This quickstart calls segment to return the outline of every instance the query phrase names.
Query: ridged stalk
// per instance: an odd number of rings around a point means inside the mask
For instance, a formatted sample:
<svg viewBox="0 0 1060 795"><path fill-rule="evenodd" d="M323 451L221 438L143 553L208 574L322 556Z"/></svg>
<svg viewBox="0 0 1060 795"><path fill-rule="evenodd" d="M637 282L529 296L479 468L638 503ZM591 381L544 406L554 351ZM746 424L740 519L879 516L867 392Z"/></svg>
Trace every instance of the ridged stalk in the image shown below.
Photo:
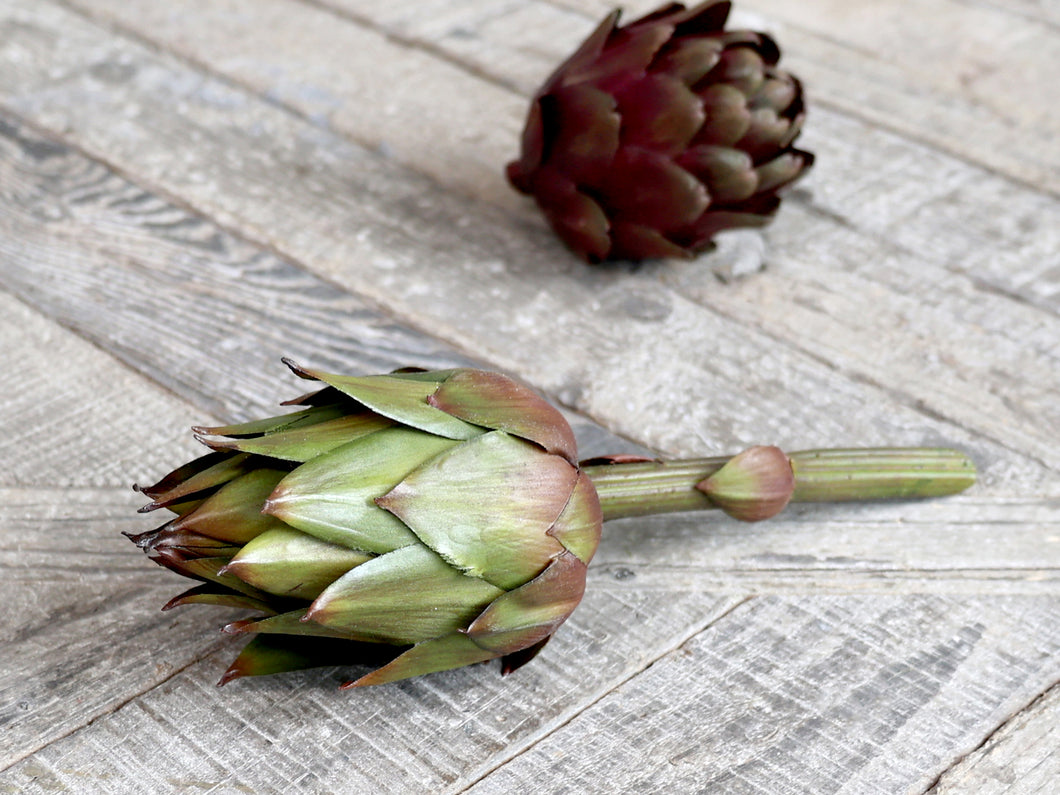
<svg viewBox="0 0 1060 795"><path fill-rule="evenodd" d="M938 448L867 448L798 451L787 455L794 478L791 502L823 502L940 497L962 492L975 482L975 468L968 456L957 450ZM605 520L652 514L720 508L702 489L702 485L734 457L724 456L678 461L642 461L585 466L583 471L591 478L600 498Z"/></svg>

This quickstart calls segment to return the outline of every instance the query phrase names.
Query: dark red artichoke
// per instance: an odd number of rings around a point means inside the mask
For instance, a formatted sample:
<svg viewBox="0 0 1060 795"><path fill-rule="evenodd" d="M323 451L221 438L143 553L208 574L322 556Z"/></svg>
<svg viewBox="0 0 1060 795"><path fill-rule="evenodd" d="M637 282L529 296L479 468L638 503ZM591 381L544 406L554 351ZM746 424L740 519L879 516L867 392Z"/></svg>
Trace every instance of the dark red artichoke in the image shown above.
<svg viewBox="0 0 1060 795"><path fill-rule="evenodd" d="M708 0L690 10L675 2L623 27L616 26L621 12L616 10L544 84L533 99L523 136L521 158L508 165L508 178L519 191L533 195L556 233L571 249L589 262L692 256L710 247L714 234L727 229L762 226L770 220L781 202L777 192L809 169L814 155L794 148L805 113L801 85L795 77L776 68L781 51L770 36L750 31L723 29L731 3Z"/></svg>

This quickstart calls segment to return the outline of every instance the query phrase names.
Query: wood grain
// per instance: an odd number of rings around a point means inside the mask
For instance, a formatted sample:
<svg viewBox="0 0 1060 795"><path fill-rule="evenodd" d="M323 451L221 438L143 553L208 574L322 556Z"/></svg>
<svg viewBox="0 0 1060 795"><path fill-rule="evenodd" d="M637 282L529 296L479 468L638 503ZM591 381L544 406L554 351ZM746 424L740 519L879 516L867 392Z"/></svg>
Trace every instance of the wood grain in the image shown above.
<svg viewBox="0 0 1060 795"><path fill-rule="evenodd" d="M0 792L509 792L514 790L808 792L1047 792L1055 775L1060 598L1060 413L1060 208L1049 56L1057 50L1056 16L1046 3L930 0L911 13L892 0L853 10L829 0L741 2L735 21L778 33L788 65L809 80L813 112L803 139L820 159L768 232L723 237L716 253L694 262L586 269L553 240L533 207L502 182L530 91L611 5L600 0L432 0L412 6L374 0L0 0L0 364L7 376L0 426ZM227 611L192 608L161 615L156 607L181 587L116 533L150 526L127 482L161 472L193 451L186 424L259 415L299 388L277 365L280 354L348 372L480 362L513 372L629 439L571 412L585 454L650 448L695 455L771 440L796 448L827 444L960 444L976 457L984 479L967 497L913 504L798 506L773 523L751 526L704 514L610 522L583 604L537 661L505 680L483 666L350 694L334 688L354 671L332 669L211 687L235 651L213 633ZM629 16L657 3L631 0Z"/></svg>
<svg viewBox="0 0 1060 795"><path fill-rule="evenodd" d="M751 525L706 512L609 522L592 570L603 588L631 590L646 588L737 593L895 593L1038 594L1056 596L1060 591L1060 501L963 497L922 503L811 505L792 506L772 521Z"/></svg>
<svg viewBox="0 0 1060 795"><path fill-rule="evenodd" d="M194 450L185 428L198 417L184 403L158 389L146 379L115 361L107 354L0 291L0 371L5 374L3 404L0 419L0 487L27 486L58 488L73 486L121 486L128 489L144 470L163 468L163 456L188 455ZM6 244L0 240L0 266L5 281L11 273L4 255Z"/></svg>
<svg viewBox="0 0 1060 795"><path fill-rule="evenodd" d="M962 748L970 750L980 741L978 721L968 721L970 714L990 713L997 721L1023 706L1060 674L1060 600L1042 613L1038 600L1018 597L970 599L877 597L769 597L748 602L548 737L468 790L476 795L516 791L537 785L544 770L549 782L576 791L599 791L603 779L611 792L649 791L771 793L889 793L922 791Z"/></svg>
<svg viewBox="0 0 1060 795"><path fill-rule="evenodd" d="M1056 753L1060 744L1060 687L1055 683L1046 693L1011 719L985 743L945 773L929 792L933 795L954 795L967 792L995 795L1022 793L1029 795L1045 794L1053 791L1060 776L1060 756Z"/></svg>
<svg viewBox="0 0 1060 795"><path fill-rule="evenodd" d="M70 336L56 335L55 327L9 297L11 312L0 324L12 341L10 365L20 377L37 379L16 390L13 417L57 427L53 443L25 453L10 473L14 484L52 465L39 455L61 456L69 464L66 483L87 484L101 472L119 469L127 480L160 474L194 450L186 427L217 418L235 420L281 412L277 402L303 392L303 385L279 363L282 356L345 372L374 373L411 365L439 369L476 364L453 348L399 324L365 303L271 253L225 232L215 224L124 179L110 169L0 116L0 258L4 287L200 408L198 415L175 410L126 387L108 357ZM614 436L583 416L567 412L585 457L617 452L644 453L645 448ZM82 429L66 419L88 413L101 420L88 461L69 457L68 447L87 442ZM30 366L46 349L61 361L72 361L62 385L52 382L53 370ZM182 441L180 446L127 437L133 422L142 430ZM81 390L59 403L41 403L37 395L49 392L57 402L67 389ZM7 436L12 452L25 443L18 425ZM42 412L28 420L21 406ZM164 454L169 464L154 464Z"/></svg>
<svg viewBox="0 0 1060 795"><path fill-rule="evenodd" d="M218 83L167 98L166 91L189 85L194 75L184 67L117 40L46 4L26 11L60 46L69 74L81 74L98 55L97 38L117 48L109 60L126 64L127 79L110 84L75 77L55 89L63 107L46 108L50 77L18 69L14 75L27 99L10 103L45 124L58 111L80 145L149 175L150 179L257 238L275 245L312 269L455 342L497 366L510 369L625 434L668 452L691 452L770 439L785 444L822 444L834 440L917 442L934 435L916 415L900 411L885 429L852 426L845 405L882 405L882 391L865 385L864 372L838 377L847 361L822 361L796 348L814 347L813 340L784 341L708 309L659 284L658 271L588 270L566 260L559 266L555 246L479 204L434 200L438 190L318 129ZM876 326L894 328L897 336L913 324L913 337L884 337L862 360L875 364L880 347L917 347L952 328L952 317L934 316L925 301L912 319L898 313L875 318ZM135 136L102 121L131 102L141 118L163 118L175 106L188 108L178 127L137 124ZM1020 418L995 418L996 402L960 424L993 426L994 436L1027 420L1018 394L1004 410L1021 412ZM967 283L966 312L983 300L1006 317L1034 311ZM874 366L869 380L901 390L909 368L894 373ZM974 370L957 366L948 371L955 392L976 389ZM224 104L238 103L242 126L211 128ZM714 399L673 411L679 396L698 390ZM913 382L902 402L924 402L931 384ZM942 399L929 401L928 411L945 415L961 405ZM297 150L267 142L310 139L321 145ZM414 206L418 234L411 238L404 222ZM1041 444L1034 454L1052 462L1055 448ZM634 396L627 387L634 378L645 386ZM283 210L261 196L284 196ZM942 436L960 443L962 433L947 429ZM843 320L865 311L862 305L850 307ZM684 356L674 357L672 340L680 340ZM813 402L791 400L791 395L813 395ZM268 171L261 172L260 157L269 157ZM586 309L601 322L586 322Z"/></svg>
<svg viewBox="0 0 1060 795"><path fill-rule="evenodd" d="M48 745L23 762L0 771L0 792L18 792L35 783L43 789L79 788L100 793L127 792L131 782L147 791L178 791L196 786L227 793L459 791L465 783L569 720L575 714L738 603L734 598L648 592L627 595L591 594L534 664L503 680L494 665L472 667L382 688L340 693L336 687L359 669L314 671L230 684L220 691L212 687L234 653L231 649L210 657L68 737ZM187 608L181 619L211 626L217 621Z"/></svg>

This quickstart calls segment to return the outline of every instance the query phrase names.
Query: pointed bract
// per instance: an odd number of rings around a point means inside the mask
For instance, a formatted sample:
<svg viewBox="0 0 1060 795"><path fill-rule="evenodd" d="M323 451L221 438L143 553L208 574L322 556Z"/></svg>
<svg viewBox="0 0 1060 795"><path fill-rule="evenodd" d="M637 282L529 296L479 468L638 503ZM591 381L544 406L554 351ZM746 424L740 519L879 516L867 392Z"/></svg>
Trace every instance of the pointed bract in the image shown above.
<svg viewBox="0 0 1060 795"><path fill-rule="evenodd" d="M146 512L174 504L216 489L226 483L252 470L256 464L248 454L235 454L224 451L209 454L173 471L155 485L148 487L138 487L140 491L154 500L139 511Z"/></svg>
<svg viewBox="0 0 1060 795"><path fill-rule="evenodd" d="M269 469L257 469L229 481L194 510L181 516L171 524L173 530L187 530L223 541L245 544L263 532L282 525L281 521L261 513L261 506L288 472Z"/></svg>
<svg viewBox="0 0 1060 795"><path fill-rule="evenodd" d="M365 665L376 666L384 664L400 652L395 647L379 644L360 643L346 640L300 636L294 637L279 635L258 635L246 645L218 682L219 687L237 678L275 674L316 667L342 665Z"/></svg>
<svg viewBox="0 0 1060 795"><path fill-rule="evenodd" d="M364 551L380 554L417 542L417 537L399 519L376 505L375 500L387 492L417 467L456 444L452 439L422 433L410 428L396 427L382 430L326 453L299 467L281 481L263 508L269 515L322 540Z"/></svg>
<svg viewBox="0 0 1060 795"><path fill-rule="evenodd" d="M453 371L439 371L435 373L417 374L413 377L397 374L360 377L344 376L298 367L297 372L324 381L378 414L414 428L455 440L469 439L483 431L433 407L426 400Z"/></svg>
<svg viewBox="0 0 1060 795"><path fill-rule="evenodd" d="M497 656L495 653L481 648L465 635L455 632L451 634L421 642L401 654L391 662L357 680L345 683L341 689L383 684L425 674L448 670L490 660Z"/></svg>
<svg viewBox="0 0 1060 795"><path fill-rule="evenodd" d="M271 614L272 610L268 602L209 583L188 590L173 598L162 607L163 612L179 606L191 604L205 604L254 610Z"/></svg>
<svg viewBox="0 0 1060 795"><path fill-rule="evenodd" d="M242 548L226 566L225 571L258 588L280 596L314 599L328 586L350 570L372 558L370 554L326 542L286 526L282 526L259 535Z"/></svg>
<svg viewBox="0 0 1060 795"><path fill-rule="evenodd" d="M463 370L448 378L428 399L431 405L467 422L487 428L504 431L536 443L550 453L561 455L573 464L577 461L576 441L572 430L559 411L529 388L503 375L479 370Z"/></svg>
<svg viewBox="0 0 1060 795"><path fill-rule="evenodd" d="M561 623L570 615L580 602L585 590L585 564L569 552L564 552L555 558L540 575L527 583L498 597L468 626L467 633L477 645L501 654L532 646L550 636Z"/></svg>
<svg viewBox="0 0 1060 795"><path fill-rule="evenodd" d="M537 575L563 547L547 533L565 506L577 480L577 469L560 457L548 454L499 430L451 449L411 473L377 502L406 523L426 545L437 552L453 566L502 588L512 588Z"/></svg>
<svg viewBox="0 0 1060 795"><path fill-rule="evenodd" d="M349 572L326 589L313 603L307 617L315 623L363 638L398 644L416 643L456 631L468 625L502 590L479 578L463 574L429 549L419 544L399 549L368 561Z"/></svg>
<svg viewBox="0 0 1060 795"><path fill-rule="evenodd" d="M308 425L291 428L282 428L249 438L236 438L220 439L197 437L201 441L216 450L233 450L297 463L305 462L345 444L392 425L392 421L369 412L337 416L332 419ZM208 429L215 433L216 429Z"/></svg>

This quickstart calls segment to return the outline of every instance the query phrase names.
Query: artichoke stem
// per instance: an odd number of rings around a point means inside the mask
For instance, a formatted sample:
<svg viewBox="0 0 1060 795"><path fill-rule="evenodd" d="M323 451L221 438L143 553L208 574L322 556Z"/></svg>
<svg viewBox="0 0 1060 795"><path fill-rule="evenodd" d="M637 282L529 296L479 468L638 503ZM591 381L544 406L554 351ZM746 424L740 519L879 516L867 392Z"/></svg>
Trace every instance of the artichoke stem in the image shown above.
<svg viewBox="0 0 1060 795"><path fill-rule="evenodd" d="M976 480L975 466L966 454L956 450L941 448L866 448L798 451L787 455L794 477L794 487L789 500L793 502L824 502L941 497L958 493L970 487ZM599 496L605 520L662 513L720 508L703 489L703 484L735 457L724 456L674 461L642 461L584 466L584 471L592 480Z"/></svg>

